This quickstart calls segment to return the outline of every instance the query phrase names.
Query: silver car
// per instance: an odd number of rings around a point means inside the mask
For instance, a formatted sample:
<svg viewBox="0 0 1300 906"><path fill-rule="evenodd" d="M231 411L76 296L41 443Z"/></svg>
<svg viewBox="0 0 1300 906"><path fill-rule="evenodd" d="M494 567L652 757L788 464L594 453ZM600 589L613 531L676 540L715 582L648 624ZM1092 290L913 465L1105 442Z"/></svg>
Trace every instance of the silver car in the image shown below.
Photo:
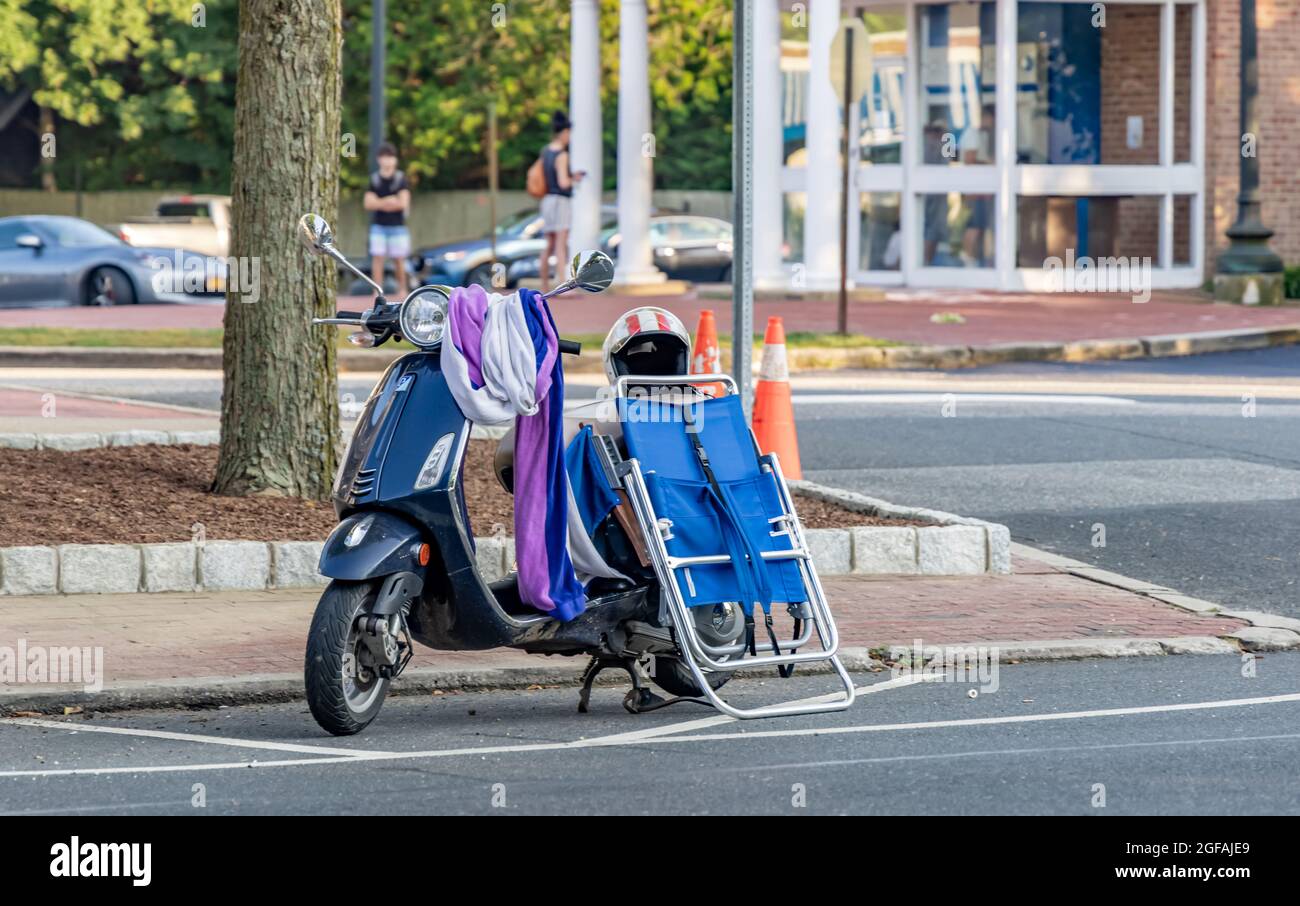
<svg viewBox="0 0 1300 906"><path fill-rule="evenodd" d="M0 307L75 305L114 305L140 303L189 302L217 298L225 291L226 264L221 258L209 258L182 249L134 248L113 234L85 220L64 216L35 215L0 218Z"/></svg>

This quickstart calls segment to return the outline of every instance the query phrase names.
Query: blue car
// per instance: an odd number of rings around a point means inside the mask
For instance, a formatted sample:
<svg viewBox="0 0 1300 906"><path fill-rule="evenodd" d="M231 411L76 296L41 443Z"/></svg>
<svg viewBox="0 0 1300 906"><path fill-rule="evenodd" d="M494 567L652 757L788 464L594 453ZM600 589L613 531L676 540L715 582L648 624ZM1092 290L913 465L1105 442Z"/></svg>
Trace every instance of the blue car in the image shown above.
<svg viewBox="0 0 1300 906"><path fill-rule="evenodd" d="M220 298L226 288L226 262L219 258L210 258L181 249L132 247L108 231L85 220L66 216L33 215L0 218L0 307L76 305L116 305L140 303L183 302Z"/></svg>
<svg viewBox="0 0 1300 906"><path fill-rule="evenodd" d="M491 238L486 237L453 242L421 249L413 253L411 262L422 283L461 286L472 284L492 288L493 263ZM536 209L516 213L505 218L495 227L496 261L505 266L505 285L513 289L522 276L535 276L538 272L537 261L545 245L540 214ZM602 230L617 223L617 211L614 205L602 205Z"/></svg>

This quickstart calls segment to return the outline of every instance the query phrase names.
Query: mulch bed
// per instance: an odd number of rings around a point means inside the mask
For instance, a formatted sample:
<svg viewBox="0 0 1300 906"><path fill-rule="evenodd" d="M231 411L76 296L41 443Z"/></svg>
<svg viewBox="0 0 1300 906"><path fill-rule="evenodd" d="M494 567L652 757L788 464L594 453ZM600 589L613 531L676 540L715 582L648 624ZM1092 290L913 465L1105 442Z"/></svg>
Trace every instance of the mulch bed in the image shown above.
<svg viewBox="0 0 1300 906"><path fill-rule="evenodd" d="M274 540L323 540L337 522L331 503L272 497L220 497L207 492L218 459L216 447L182 445L118 447L72 452L0 449L0 474L4 475L4 490L0 497L0 546L51 545L70 543L139 543L189 541L201 530L207 539ZM512 534L512 500L499 485L492 470L495 441L472 441L468 447L464 479L469 511L477 535L490 535L496 523ZM798 513L807 528L914 524L900 520L878 519L817 500L797 498Z"/></svg>

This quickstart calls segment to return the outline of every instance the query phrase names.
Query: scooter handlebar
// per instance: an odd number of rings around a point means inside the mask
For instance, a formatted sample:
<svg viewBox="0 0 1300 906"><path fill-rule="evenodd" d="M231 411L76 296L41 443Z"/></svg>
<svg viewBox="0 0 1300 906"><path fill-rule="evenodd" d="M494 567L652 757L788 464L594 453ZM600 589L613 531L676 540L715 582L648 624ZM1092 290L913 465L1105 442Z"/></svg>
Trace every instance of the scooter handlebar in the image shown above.
<svg viewBox="0 0 1300 906"><path fill-rule="evenodd" d="M581 351L581 344L576 341L560 339L558 343L558 349L560 353L570 355L579 355Z"/></svg>

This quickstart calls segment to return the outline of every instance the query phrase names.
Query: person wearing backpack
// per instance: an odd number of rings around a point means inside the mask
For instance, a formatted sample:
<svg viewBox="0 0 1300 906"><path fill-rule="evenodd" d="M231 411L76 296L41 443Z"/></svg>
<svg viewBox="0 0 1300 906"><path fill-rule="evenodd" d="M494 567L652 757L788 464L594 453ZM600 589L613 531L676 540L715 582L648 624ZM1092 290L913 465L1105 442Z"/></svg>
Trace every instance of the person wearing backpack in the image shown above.
<svg viewBox="0 0 1300 906"><path fill-rule="evenodd" d="M557 111L552 117L551 125L553 138L543 149L539 157L527 173L527 188L530 194L540 198L540 211L546 243L540 255L539 271L542 292L546 292L551 286L551 271L550 260L553 254L556 261L557 283L564 279L563 269L568 256L567 242L571 219L570 207L573 186L585 176L585 171L570 171L569 143L571 124L565 112Z"/></svg>

